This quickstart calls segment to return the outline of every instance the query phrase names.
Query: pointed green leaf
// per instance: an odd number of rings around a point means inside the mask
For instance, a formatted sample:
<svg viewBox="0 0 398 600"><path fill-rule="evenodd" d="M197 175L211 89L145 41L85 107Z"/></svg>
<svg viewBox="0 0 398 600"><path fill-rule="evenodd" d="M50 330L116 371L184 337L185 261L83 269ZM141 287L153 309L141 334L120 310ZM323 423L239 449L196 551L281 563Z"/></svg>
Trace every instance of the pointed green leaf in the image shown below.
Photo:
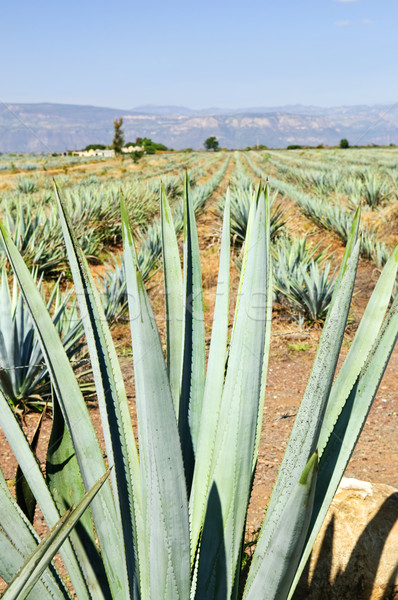
<svg viewBox="0 0 398 600"><path fill-rule="evenodd" d="M53 423L47 452L46 465L46 474L47 484L56 504L61 517L75 504L82 498L85 492L72 442L56 397L53 397ZM75 551L89 588L97 594L100 599L105 597L100 590L103 590L105 595L109 593L109 589L103 563L97 548L92 522L91 512L88 508L70 534L70 540Z"/></svg>
<svg viewBox="0 0 398 600"><path fill-rule="evenodd" d="M269 197L269 187L267 183L264 190L264 198L266 209L266 244L267 242L266 259L267 262L266 269L268 279L267 283L265 303L266 317L265 342L265 348L263 360L261 385L259 409L257 421L257 428L255 445L253 455L253 459L252 474L254 478L261 433L263 422L264 402L266 387L268 368L269 353L271 338L271 329L273 298L273 273L272 266L271 235L270 229L271 221L271 209Z"/></svg>
<svg viewBox="0 0 398 600"><path fill-rule="evenodd" d="M111 476L113 484L112 488L121 532L121 539L116 541L124 543L123 556L126 562L115 556L116 547L112 547L112 538L117 532L112 532L112 536L103 539L102 553L110 568L116 572L114 561L118 561L123 570L127 567L128 575L128 584L132 597L137 597L139 587L138 560L137 552L138 542L137 528L141 522L141 507L140 476L138 456L122 374L103 308L87 263L75 239L72 226L56 188L57 197L64 236L87 340L96 388L109 465L114 467Z"/></svg>
<svg viewBox="0 0 398 600"><path fill-rule="evenodd" d="M247 584L247 589L249 589L259 567L259 557L265 555L274 533L281 526L281 516L290 495L292 486L299 477L307 461L317 447L320 430L329 395L337 363L353 290L359 253L359 240L353 248L351 244L346 251L350 256L346 263L344 275L340 280L333 304L329 311L323 331L311 374L295 421L272 494L258 542L259 551L254 557ZM352 236L357 235L354 230Z"/></svg>
<svg viewBox="0 0 398 600"><path fill-rule="evenodd" d="M208 495L199 560L197 598L210 598L208 594L213 588L215 599L220 591L210 585L217 571L225 572L225 597L231 596L238 567L247 509L252 481L252 470L254 450L256 442L259 407L262 384L267 322L266 300L268 296L267 252L266 201L263 193L257 207L240 298L230 350L211 471L211 488L215 493ZM221 531L214 528L214 514L221 512L223 523Z"/></svg>
<svg viewBox="0 0 398 600"><path fill-rule="evenodd" d="M181 387L183 335L183 284L180 259L174 223L164 188L162 183L161 188L161 220L164 276L165 288L166 319L167 333L167 368L176 414L179 415L179 407Z"/></svg>
<svg viewBox="0 0 398 600"><path fill-rule="evenodd" d="M314 508L307 541L289 597L291 597L300 575L307 561L316 538L331 502L336 492L342 476L352 454L379 386L390 356L398 337L398 296L397 296L354 385L339 414L320 458L318 479L314 503Z"/></svg>
<svg viewBox="0 0 398 600"><path fill-rule="evenodd" d="M67 512L39 545L16 575L7 588L2 597L5 600L24 600L28 595L38 579L44 570L48 565L87 507L101 488L107 478L109 473L105 473L98 483L85 495L75 507Z"/></svg>
<svg viewBox="0 0 398 600"><path fill-rule="evenodd" d="M189 597L190 563L188 504L184 468L174 406L161 344L154 317L138 267L137 258L125 207L122 203L122 218L126 274L133 350L142 491L142 498L146 551L141 560L146 560L150 568L147 574L149 581L142 581L142 593L147 598L179 598L183 600Z"/></svg>
<svg viewBox="0 0 398 600"><path fill-rule="evenodd" d="M9 235L0 223L0 233L15 274L35 325L55 391L59 400L65 421L72 439L85 487L89 489L99 480L105 471L105 466L98 440L87 407L70 363L55 327L34 281ZM117 518L111 489L108 481L98 496L94 500L91 506L97 534L102 545L110 550L103 555L110 587L115 593L123 593L126 585L125 567L118 557L121 542L120 522Z"/></svg>
<svg viewBox="0 0 398 600"><path fill-rule="evenodd" d="M319 450L320 456L348 396L353 387L378 334L387 310L390 300L398 269L398 246L395 247L381 274L366 308L347 356L337 376L332 388L319 439Z"/></svg>
<svg viewBox="0 0 398 600"><path fill-rule="evenodd" d="M16 503L9 490L0 468L0 504L1 508L0 521L0 575L6 583L10 582L29 556L36 548L40 541L35 531ZM64 600L70 597L54 566L50 563L49 568L45 570L30 595L31 600Z"/></svg>
<svg viewBox="0 0 398 600"><path fill-rule="evenodd" d="M48 525L52 527L58 522L59 516L56 507L44 480L38 464L30 448L27 440L17 420L15 415L7 401L0 390L0 425L8 441L16 459L22 470L30 487L34 492L35 496ZM61 549L61 554L77 594L84 600L89 600L89 595L86 584L72 548L68 540Z"/></svg>
<svg viewBox="0 0 398 600"><path fill-rule="evenodd" d="M259 554L258 559L260 566L253 580L249 578L250 588L244 596L245 600L280 600L285 599L296 571L304 544L311 515L315 490L318 460L318 456L315 452L308 462L298 482L293 486L291 494L284 508L278 529L275 532L265 555L260 553L257 546L255 554Z"/></svg>
<svg viewBox="0 0 398 600"><path fill-rule="evenodd" d="M207 372L198 442L198 449L191 495L190 499L191 513L191 562L193 560L204 518L206 506L205 502L209 489L210 468L215 442L222 396L227 348L229 313L230 254L230 193L228 188L225 203L217 289L210 349L209 354Z"/></svg>
<svg viewBox="0 0 398 600"><path fill-rule="evenodd" d="M189 189L189 182L187 172L185 176L184 219L184 281L185 289L184 312L184 336L183 367L178 422L186 475L188 492L191 488L197 443L198 439L205 381L205 339L201 272L198 240L193 207Z"/></svg>

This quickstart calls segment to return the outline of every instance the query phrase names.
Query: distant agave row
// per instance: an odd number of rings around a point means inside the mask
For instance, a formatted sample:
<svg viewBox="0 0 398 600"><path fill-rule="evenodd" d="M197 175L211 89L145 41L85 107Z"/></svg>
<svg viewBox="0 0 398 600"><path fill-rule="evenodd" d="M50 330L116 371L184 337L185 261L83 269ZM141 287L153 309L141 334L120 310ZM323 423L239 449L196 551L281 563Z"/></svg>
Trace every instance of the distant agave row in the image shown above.
<svg viewBox="0 0 398 600"><path fill-rule="evenodd" d="M76 234L83 250L87 256L93 258L97 256L106 245L120 243L120 217L118 213L121 193L125 199L132 219L138 227L143 226L157 209L157 201L158 189L155 194L155 185L129 185L119 186L115 184L101 187L91 184L87 186L81 185L65 191L65 197L72 220L76 228ZM39 202L23 201L17 197L10 195L4 199L0 208L0 212L18 248L22 253L27 264L31 267L35 266L42 272L50 273L59 269L65 261L65 252L58 218L48 204L47 197ZM182 194L182 185L178 177L168 181L167 185L171 198Z"/></svg>
<svg viewBox="0 0 398 600"><path fill-rule="evenodd" d="M342 209L336 204L326 203L318 198L305 193L291 184L268 175L270 186L278 189L287 196L297 203L303 212L319 225L338 234L341 239L345 242L347 241L353 218L354 212L348 209ZM374 233L362 228L361 245L360 247L361 255L374 261L377 267L380 268L385 264L389 254L386 245L378 240ZM253 171L263 178L267 176L260 168L256 166L247 154L246 158Z"/></svg>
<svg viewBox="0 0 398 600"><path fill-rule="evenodd" d="M311 149L289 152L282 150L268 150L262 155L267 155L271 158L284 164L288 164L291 167L310 169L325 169L336 168L343 169L355 172L355 170L361 171L365 168L370 168L385 169L391 171L397 170L398 164L398 155L395 149L384 149L379 148L374 152L368 149L362 149L362 150L351 148L349 152L342 152L338 149L328 151L328 150Z"/></svg>
<svg viewBox="0 0 398 600"><path fill-rule="evenodd" d="M387 177L382 171L356 165L341 165L331 169L327 164L319 162L315 164L315 168L308 168L305 162L302 168L288 166L270 157L269 162L274 165L289 182L313 193L318 196L329 196L336 193L340 193L348 197L348 199L356 205L362 203L373 209L385 201L397 196L397 185L390 173Z"/></svg>

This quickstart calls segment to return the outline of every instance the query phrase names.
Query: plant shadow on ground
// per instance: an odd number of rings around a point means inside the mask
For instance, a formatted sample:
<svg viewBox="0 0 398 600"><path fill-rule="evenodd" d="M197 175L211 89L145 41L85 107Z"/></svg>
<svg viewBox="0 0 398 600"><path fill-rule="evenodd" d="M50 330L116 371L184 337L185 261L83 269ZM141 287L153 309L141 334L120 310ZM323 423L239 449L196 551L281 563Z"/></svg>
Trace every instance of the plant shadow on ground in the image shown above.
<svg viewBox="0 0 398 600"><path fill-rule="evenodd" d="M317 560L311 578L310 574L310 560L308 561L292 600L340 600L344 598L354 598L358 600L371 600L378 570L385 543L398 518L398 512L388 509L397 504L398 500L398 491L387 497L375 515L364 528L354 547L344 570L339 569L332 580L333 550L333 541L335 529L335 516L332 517L325 531ZM398 572L398 563L390 575L380 600L393 600L398 597L398 588L397 584ZM359 567L370 546L366 542L371 538L374 531L379 531L378 541L372 545L372 554L367 561L366 567L368 572L368 577L364 577L363 572L359 576Z"/></svg>

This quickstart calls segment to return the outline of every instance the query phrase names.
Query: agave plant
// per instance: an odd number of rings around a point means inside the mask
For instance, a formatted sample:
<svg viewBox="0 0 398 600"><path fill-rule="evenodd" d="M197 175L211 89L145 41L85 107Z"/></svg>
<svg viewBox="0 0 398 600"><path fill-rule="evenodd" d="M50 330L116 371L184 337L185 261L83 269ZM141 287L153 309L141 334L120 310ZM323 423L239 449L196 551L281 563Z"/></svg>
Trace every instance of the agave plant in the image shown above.
<svg viewBox="0 0 398 600"><path fill-rule="evenodd" d="M312 322L324 320L326 316L333 294L335 277L332 273L330 277L330 263L326 263L321 270L318 263L311 261L306 267L301 266L291 273L284 277L280 277L280 272L278 273L279 279L275 289L285 298L308 320Z"/></svg>
<svg viewBox="0 0 398 600"><path fill-rule="evenodd" d="M36 325L59 404L54 416L54 431L47 458L48 486L5 399L1 393L0 423L50 528L62 517L61 525L36 550L37 539L0 478L0 574L9 584L3 599L24 598L31 589L32 598L64 598L68 595L53 566L45 567L68 531L74 548L67 539L60 550L78 599L236 599L239 593L246 515L255 471L262 419L269 348L272 286L268 189L257 192L252 201L231 341L229 337L230 197L226 198L216 305L207 371L199 249L192 204L186 179L184 223L184 270L182 274L173 220L165 194L161 193L163 254L167 326L167 356L166 360L139 268L126 208L122 205L124 251L132 336L138 431L137 449L121 372L99 296L60 200L60 216L90 351L112 484L106 479L103 454L71 367L37 288L5 229L0 229L9 256ZM316 359L266 514L243 592L245 600L290 598L360 432L398 334L398 301L394 303L384 321L398 265L398 248L383 270L344 365L332 386L352 293L359 251L357 213L338 278ZM84 507L91 499L90 510L72 530ZM77 509L66 513L73 502L80 502Z"/></svg>
<svg viewBox="0 0 398 600"><path fill-rule="evenodd" d="M101 298L106 317L108 321L118 320L127 307L128 299L125 270L123 253L119 253L116 258L113 254L108 262L105 263L106 270L98 281ZM158 227L154 224L145 232L140 231L138 236L141 242L140 248L137 254L138 263L143 281L146 282L155 271L161 252L161 233Z"/></svg>
<svg viewBox="0 0 398 600"><path fill-rule="evenodd" d="M234 192L231 196L231 234L235 243L241 245L245 240L249 217L251 203L254 192L252 184L247 188L248 177L242 181L244 187L235 187ZM271 211L271 218L270 229L271 241L277 238L286 222L284 218L284 210L280 204L276 204L276 198L279 191L275 191L270 201Z"/></svg>
<svg viewBox="0 0 398 600"><path fill-rule="evenodd" d="M12 235L13 240L23 255L26 262L32 269L35 265L43 272L50 272L60 267L58 266L65 261L65 253L59 223L51 214L47 217L43 205L39 204L35 206L30 203L25 203L19 202L14 207L11 203L3 209L3 218Z"/></svg>
<svg viewBox="0 0 398 600"><path fill-rule="evenodd" d="M22 177L18 179L16 189L20 192L24 194L31 194L37 191L38 189L37 182L31 179L27 179Z"/></svg>
<svg viewBox="0 0 398 600"><path fill-rule="evenodd" d="M325 262L326 251L318 253L318 246L311 248L307 247L305 238L297 238L292 242L287 238L282 238L278 243L274 251L275 256L273 272L274 276L274 288L280 301L286 301L307 319L311 321L321 321L325 319L332 297L334 286L334 275L330 276L330 262Z"/></svg>
<svg viewBox="0 0 398 600"><path fill-rule="evenodd" d="M384 241L379 240L375 227L370 229L366 228L362 228L361 243L361 255L373 261L380 270L383 267L387 260L389 255L388 249Z"/></svg>
<svg viewBox="0 0 398 600"><path fill-rule="evenodd" d="M383 201L387 199L390 194L390 188L388 182L379 175L373 172L366 171L364 174L361 189L361 196L366 204L373 209L379 206Z"/></svg>
<svg viewBox="0 0 398 600"><path fill-rule="evenodd" d="M1 275L0 293L0 388L14 408L18 411L25 412L29 410L41 410L51 397L50 375L45 362L40 342L36 334L33 321L14 279L11 292L6 272L4 268ZM84 329L77 311L76 300L71 301L72 290L62 295L57 281L53 288L46 304L47 310L51 312L53 323L62 340L63 348L69 358L76 358L84 345ZM42 278L37 283L38 292L42 294Z"/></svg>

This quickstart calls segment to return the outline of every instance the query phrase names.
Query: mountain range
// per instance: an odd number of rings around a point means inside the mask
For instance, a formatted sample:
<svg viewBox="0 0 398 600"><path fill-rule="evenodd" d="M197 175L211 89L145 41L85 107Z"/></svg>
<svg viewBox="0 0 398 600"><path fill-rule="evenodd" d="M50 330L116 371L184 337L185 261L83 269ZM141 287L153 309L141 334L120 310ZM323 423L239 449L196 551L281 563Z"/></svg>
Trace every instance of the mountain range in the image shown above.
<svg viewBox="0 0 398 600"><path fill-rule="evenodd" d="M233 109L210 108L198 110L176 106L144 105L127 110L90 106L44 103L31 104L21 103L2 103L0 107L0 152L59 152L78 149L94 143L111 144L114 130L112 120L122 117L125 142L134 142L137 137L146 137L175 149L191 148L200 149L208 136L216 136L221 147L238 148L262 144L269 147L280 148L290 144L311 145L337 145L341 138L347 138L351 145L386 144L398 144L398 104L388 105L365 105L330 107L295 105Z"/></svg>

